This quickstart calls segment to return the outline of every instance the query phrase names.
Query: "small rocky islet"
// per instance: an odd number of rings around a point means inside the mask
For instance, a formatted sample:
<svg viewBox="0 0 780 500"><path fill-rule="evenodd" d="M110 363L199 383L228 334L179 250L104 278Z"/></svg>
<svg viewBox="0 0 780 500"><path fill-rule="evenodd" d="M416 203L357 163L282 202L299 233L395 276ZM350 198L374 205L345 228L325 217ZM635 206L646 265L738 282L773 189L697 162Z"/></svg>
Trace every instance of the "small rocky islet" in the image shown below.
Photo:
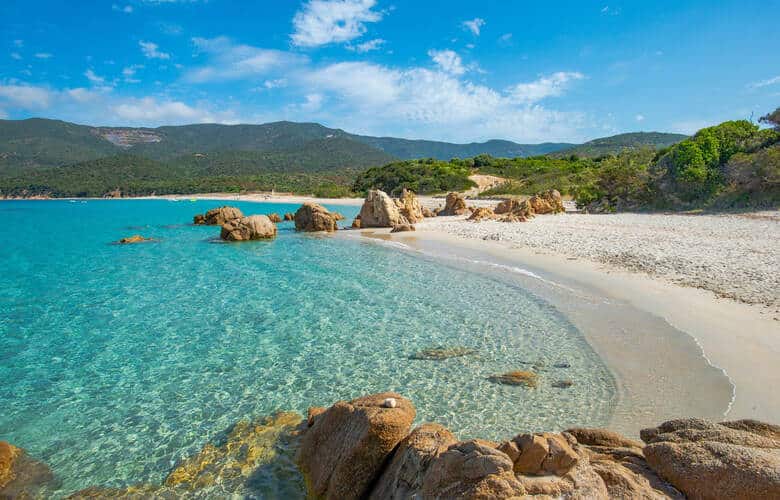
<svg viewBox="0 0 780 500"><path fill-rule="evenodd" d="M653 499L780 498L780 427L748 419L717 423L695 418L677 419L640 431L641 442L601 428L571 428L562 432L522 432L502 442L477 439L459 440L446 428L433 422L411 427L417 415L413 403L398 393L386 392L338 402L328 408L310 407L307 418L286 412L256 421L240 421L215 443L207 443L200 452L177 463L161 484L142 484L119 488L94 486L71 494L68 498L160 498L281 495L286 498L360 499L409 498L504 498ZM32 459L22 449L0 441L0 498L33 497L57 487L56 478L46 466Z"/></svg>

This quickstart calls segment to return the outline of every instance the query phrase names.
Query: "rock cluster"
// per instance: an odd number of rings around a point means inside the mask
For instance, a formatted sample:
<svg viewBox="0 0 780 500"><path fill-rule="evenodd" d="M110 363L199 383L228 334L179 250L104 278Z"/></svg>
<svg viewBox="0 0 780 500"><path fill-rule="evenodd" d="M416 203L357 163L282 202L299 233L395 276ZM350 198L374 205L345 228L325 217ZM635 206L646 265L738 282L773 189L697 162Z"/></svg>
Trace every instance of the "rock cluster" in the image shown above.
<svg viewBox="0 0 780 500"><path fill-rule="evenodd" d="M395 202L399 209L400 215L404 217L409 224L414 224L423 220L424 216L422 207L419 201L413 192L403 189L400 198Z"/></svg>
<svg viewBox="0 0 780 500"><path fill-rule="evenodd" d="M199 214L194 216L193 223L197 225L222 225L231 220L243 217L243 213L237 208L228 206L224 206L209 210L204 214Z"/></svg>
<svg viewBox="0 0 780 500"><path fill-rule="evenodd" d="M311 496L321 498L515 498L519 497L603 499L612 498L677 499L688 498L780 498L780 427L752 421L725 422L720 425L697 419L672 421L642 432L646 445L606 430L576 428L560 433L523 433L499 444L478 439L459 442L447 428L428 422L405 434L414 416L414 409L410 402L396 394L378 394L348 402L340 402L328 409L312 409L298 457ZM397 409L382 408L381 402L389 396L400 402Z"/></svg>
<svg viewBox="0 0 780 500"><path fill-rule="evenodd" d="M337 221L344 218L339 214L330 212L324 207L318 204L311 202L306 202L297 210L294 216L295 226L296 231L313 232L318 232L322 231L331 232L338 230Z"/></svg>
<svg viewBox="0 0 780 500"><path fill-rule="evenodd" d="M560 433L521 433L500 443L476 439L460 441L445 427L427 422L411 430L417 412L411 402L397 393L382 393L335 403L331 408L310 408L306 421L296 414L282 413L260 421L236 423L219 442L206 444L200 452L182 461L170 472L163 484L131 486L123 489L91 487L67 498L207 498L215 496L273 497L302 496L305 491L311 498L336 499L466 498L471 499L506 498L635 499L729 499L780 498L780 426L749 420L714 423L700 419L673 420L641 432L643 443L604 429L572 428ZM0 441L0 498L25 498L41 496L41 487L55 483L49 469L26 456L23 450ZM254 491L259 475L274 478L275 492Z"/></svg>
<svg viewBox="0 0 780 500"><path fill-rule="evenodd" d="M560 192L554 189L551 189L544 192L539 193L531 197L528 201L535 214L550 214L561 213L565 211Z"/></svg>
<svg viewBox="0 0 780 500"><path fill-rule="evenodd" d="M437 216L448 216L463 215L469 212L464 198L459 193L451 192L446 196L444 209L438 212Z"/></svg>
<svg viewBox="0 0 780 500"><path fill-rule="evenodd" d="M398 205L384 192L380 190L369 190L359 213L360 225L361 228L381 227L393 227L399 224L408 222L405 217L401 215Z"/></svg>
<svg viewBox="0 0 780 500"><path fill-rule="evenodd" d="M253 215L251 216L233 219L223 224L220 235L223 240L232 241L244 241L275 238L277 231L277 227L266 215Z"/></svg>
<svg viewBox="0 0 780 500"><path fill-rule="evenodd" d="M404 223L403 224L399 224L395 225L391 231L391 233L405 232L416 231L415 226L410 224Z"/></svg>
<svg viewBox="0 0 780 500"><path fill-rule="evenodd" d="M289 213L285 213L283 218L285 222L286 221L293 221L294 219L294 215L295 214L287 212Z"/></svg>
<svg viewBox="0 0 780 500"><path fill-rule="evenodd" d="M477 221L485 219L492 219L496 217L493 210L489 208L485 207L478 207L473 210L468 220L473 220Z"/></svg>
<svg viewBox="0 0 780 500"><path fill-rule="evenodd" d="M277 223L282 222L282 219L279 214L275 213L272 213L268 215L268 218L272 221L270 222Z"/></svg>

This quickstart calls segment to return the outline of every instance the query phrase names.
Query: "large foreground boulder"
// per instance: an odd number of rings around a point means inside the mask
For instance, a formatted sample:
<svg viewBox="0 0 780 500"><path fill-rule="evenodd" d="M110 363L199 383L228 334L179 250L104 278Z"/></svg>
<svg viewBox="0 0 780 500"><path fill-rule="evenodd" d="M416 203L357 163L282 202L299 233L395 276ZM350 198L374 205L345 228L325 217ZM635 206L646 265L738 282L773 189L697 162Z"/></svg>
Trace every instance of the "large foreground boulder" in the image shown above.
<svg viewBox="0 0 780 500"><path fill-rule="evenodd" d="M424 216L422 207L416 195L411 191L403 189L400 197L397 201L397 206L398 204L400 214L407 219L410 224L414 224L423 220Z"/></svg>
<svg viewBox="0 0 780 500"><path fill-rule="evenodd" d="M469 213L465 200L459 193L451 192L446 196L444 209L437 213L438 216L448 216L463 215Z"/></svg>
<svg viewBox="0 0 780 500"><path fill-rule="evenodd" d="M648 443L643 452L650 467L689 498L696 499L735 499L780 498L780 427L748 420L717 424L701 419L683 419L666 422L658 427L643 430L641 434L643 440Z"/></svg>
<svg viewBox="0 0 780 500"><path fill-rule="evenodd" d="M539 193L531 197L528 201L536 214L550 214L561 213L565 211L560 192L554 189L552 189Z"/></svg>
<svg viewBox="0 0 780 500"><path fill-rule="evenodd" d="M324 412L311 416L311 425L303 434L298 455L298 462L304 474L310 495L317 498L336 499L358 499L368 495L370 487L379 476L383 465L396 445L407 436L416 414L415 408L410 401L394 393L383 393L355 399L349 402L339 401Z"/></svg>
<svg viewBox="0 0 780 500"><path fill-rule="evenodd" d="M199 214L194 216L193 223L197 225L222 225L231 220L243 217L243 214L240 209L228 206L224 206L209 210L204 214Z"/></svg>
<svg viewBox="0 0 780 500"><path fill-rule="evenodd" d="M330 212L324 207L318 204L311 202L306 202L297 210L294 216L295 226L296 231L313 232L318 232L322 231L331 232L338 230L337 220L339 220L340 214Z"/></svg>
<svg viewBox="0 0 780 500"><path fill-rule="evenodd" d="M384 192L380 190L370 190L361 208L359 215L361 228L380 227L393 227L400 224L409 222L402 216L398 207L394 201Z"/></svg>
<svg viewBox="0 0 780 500"><path fill-rule="evenodd" d="M55 485L54 477L50 469L43 463L33 460L24 450L4 441L0 441L0 498L34 498L39 490L46 485Z"/></svg>
<svg viewBox="0 0 780 500"><path fill-rule="evenodd" d="M243 217L226 222L222 227L221 234L221 239L229 241L244 241L266 239L271 239L277 236L277 226L265 215L251 215L253 216Z"/></svg>

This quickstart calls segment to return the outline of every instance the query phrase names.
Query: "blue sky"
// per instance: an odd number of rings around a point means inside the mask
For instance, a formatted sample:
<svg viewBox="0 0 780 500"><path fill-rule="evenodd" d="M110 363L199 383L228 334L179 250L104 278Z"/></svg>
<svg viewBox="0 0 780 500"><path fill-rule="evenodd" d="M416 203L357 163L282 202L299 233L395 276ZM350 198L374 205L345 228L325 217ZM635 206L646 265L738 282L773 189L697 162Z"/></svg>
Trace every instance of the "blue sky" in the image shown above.
<svg viewBox="0 0 780 500"><path fill-rule="evenodd" d="M279 120L312 121L358 133L466 142L500 137L521 142L580 141L621 132L644 130L689 132L728 119L757 117L780 105L780 0L542 2L498 0L433 2L404 0L334 0L241 2L222 0L150 0L47 2L5 0L0 7L0 118L48 117L94 125L152 126L201 122L260 123Z"/></svg>

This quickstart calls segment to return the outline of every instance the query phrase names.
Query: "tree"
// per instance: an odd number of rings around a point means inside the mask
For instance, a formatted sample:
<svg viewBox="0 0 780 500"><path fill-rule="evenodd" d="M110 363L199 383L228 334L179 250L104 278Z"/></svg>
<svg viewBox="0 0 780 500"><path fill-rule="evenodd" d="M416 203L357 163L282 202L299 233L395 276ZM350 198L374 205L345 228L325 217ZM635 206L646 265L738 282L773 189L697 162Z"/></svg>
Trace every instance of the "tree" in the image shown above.
<svg viewBox="0 0 780 500"><path fill-rule="evenodd" d="M780 132L780 107L760 118L759 121L762 123L766 123L773 127Z"/></svg>

